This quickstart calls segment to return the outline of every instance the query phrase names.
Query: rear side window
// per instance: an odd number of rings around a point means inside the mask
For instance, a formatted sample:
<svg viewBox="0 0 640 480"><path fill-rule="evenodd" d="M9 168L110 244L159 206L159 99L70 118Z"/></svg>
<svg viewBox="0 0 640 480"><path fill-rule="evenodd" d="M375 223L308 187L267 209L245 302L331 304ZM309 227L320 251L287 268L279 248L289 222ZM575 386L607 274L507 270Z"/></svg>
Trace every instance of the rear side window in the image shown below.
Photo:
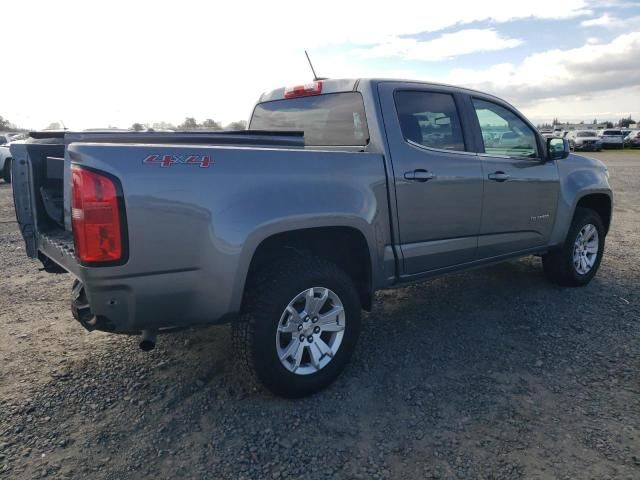
<svg viewBox="0 0 640 480"><path fill-rule="evenodd" d="M618 130L605 130L603 133L603 135L612 136L620 136L622 135L622 131Z"/></svg>
<svg viewBox="0 0 640 480"><path fill-rule="evenodd" d="M398 91L395 96L396 109L398 113L401 130L405 139L426 147L458 151L464 151L465 147L460 119L453 96L449 94L419 91Z"/></svg>
<svg viewBox="0 0 640 480"><path fill-rule="evenodd" d="M304 131L305 145L328 146L364 146L369 142L369 136L362 96L356 92L345 92L271 101L258 104L254 109L249 128L256 130L295 131Z"/></svg>
<svg viewBox="0 0 640 480"><path fill-rule="evenodd" d="M537 158L536 136L533 130L518 116L510 110L499 105L479 99L473 99L473 103L483 138L485 154L503 156L515 158Z"/></svg>

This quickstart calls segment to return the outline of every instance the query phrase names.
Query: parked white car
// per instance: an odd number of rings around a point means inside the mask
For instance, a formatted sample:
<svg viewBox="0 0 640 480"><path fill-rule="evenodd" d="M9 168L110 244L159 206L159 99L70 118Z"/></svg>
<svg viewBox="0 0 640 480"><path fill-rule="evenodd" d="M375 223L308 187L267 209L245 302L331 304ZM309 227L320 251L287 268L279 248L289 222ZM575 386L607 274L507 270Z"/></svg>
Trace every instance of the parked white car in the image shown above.
<svg viewBox="0 0 640 480"><path fill-rule="evenodd" d="M575 130L569 132L566 138L568 139L571 149L576 150L589 150L598 151L602 150L602 141L597 132L593 130Z"/></svg>
<svg viewBox="0 0 640 480"><path fill-rule="evenodd" d="M598 132L598 137L601 139L603 147L615 147L624 148L624 138L621 129L605 129Z"/></svg>
<svg viewBox="0 0 640 480"><path fill-rule="evenodd" d="M554 131L549 129L541 129L543 130L539 130L540 134L544 137L546 138L550 138L554 136Z"/></svg>
<svg viewBox="0 0 640 480"><path fill-rule="evenodd" d="M17 134L9 133L0 133L0 175L7 183L11 183L11 154L9 148L9 143L16 138Z"/></svg>

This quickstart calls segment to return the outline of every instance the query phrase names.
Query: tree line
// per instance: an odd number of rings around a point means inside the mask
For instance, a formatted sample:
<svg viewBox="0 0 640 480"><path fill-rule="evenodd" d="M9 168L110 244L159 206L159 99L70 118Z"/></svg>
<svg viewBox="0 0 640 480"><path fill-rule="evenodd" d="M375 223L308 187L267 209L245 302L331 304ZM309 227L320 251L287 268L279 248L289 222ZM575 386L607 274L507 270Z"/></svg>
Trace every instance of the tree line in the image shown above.
<svg viewBox="0 0 640 480"><path fill-rule="evenodd" d="M151 124L134 122L129 129L135 131L173 130L243 130L247 128L247 122L243 120L239 121L235 121L223 126L220 122L217 122L212 119L205 119L202 123L198 123L194 117L186 117L184 121L177 125L167 122L156 122ZM30 129L22 128L17 126L7 119L0 115L0 131L22 132L26 132ZM56 130L63 129L66 127L59 122L52 122L47 126L46 130ZM109 128L118 128L109 126Z"/></svg>
<svg viewBox="0 0 640 480"><path fill-rule="evenodd" d="M247 122L243 120L241 121L235 121L223 126L221 123L209 118L204 120L202 123L198 123L194 117L186 117L183 123L176 125L166 122L158 122L151 124L138 123L138 122L132 124L130 129L136 131L169 130L211 130L215 131L222 130L245 130L247 127Z"/></svg>
<svg viewBox="0 0 640 480"><path fill-rule="evenodd" d="M184 121L177 125L167 122L156 122L151 124L134 122L129 129L135 131L176 130L243 130L247 128L247 122L243 120L232 122L224 126L221 123L209 118L204 120L202 123L198 123L194 117L186 117ZM0 114L0 131L27 132L29 129L18 127ZM606 128L612 128L616 126L620 128L626 128L635 123L631 115L621 118L616 123L609 121L605 121ZM536 125L539 129L552 128L558 125L562 125L558 118L554 118L551 124L545 123ZM46 129L51 130L57 130L65 127L58 122L51 122ZM594 118L591 124L598 125L598 120ZM579 124L590 125L582 120Z"/></svg>
<svg viewBox="0 0 640 480"><path fill-rule="evenodd" d="M616 122L607 121L603 122L605 124L605 128L612 128L616 127L621 128L628 128L632 124L636 123L630 114L628 117L624 117L620 119ZM549 129L554 127L563 125L564 123L559 121L557 117L553 119L552 124L546 123L539 124L536 126L540 129ZM596 125L599 123L597 118L594 118L591 124L587 123L583 121L579 122L580 125Z"/></svg>

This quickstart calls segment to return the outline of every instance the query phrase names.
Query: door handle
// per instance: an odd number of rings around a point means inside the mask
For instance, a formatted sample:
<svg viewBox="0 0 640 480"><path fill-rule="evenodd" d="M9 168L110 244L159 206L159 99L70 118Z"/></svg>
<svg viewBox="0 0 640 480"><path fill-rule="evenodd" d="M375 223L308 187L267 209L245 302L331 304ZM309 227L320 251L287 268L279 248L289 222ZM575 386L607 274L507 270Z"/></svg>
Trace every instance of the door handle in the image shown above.
<svg viewBox="0 0 640 480"><path fill-rule="evenodd" d="M488 179L498 182L503 182L507 181L510 177L509 175L501 171L497 171L488 175Z"/></svg>
<svg viewBox="0 0 640 480"><path fill-rule="evenodd" d="M403 177L407 180L421 182L425 182L434 178L435 178L434 174L429 172L424 169L414 169L416 170L405 172Z"/></svg>

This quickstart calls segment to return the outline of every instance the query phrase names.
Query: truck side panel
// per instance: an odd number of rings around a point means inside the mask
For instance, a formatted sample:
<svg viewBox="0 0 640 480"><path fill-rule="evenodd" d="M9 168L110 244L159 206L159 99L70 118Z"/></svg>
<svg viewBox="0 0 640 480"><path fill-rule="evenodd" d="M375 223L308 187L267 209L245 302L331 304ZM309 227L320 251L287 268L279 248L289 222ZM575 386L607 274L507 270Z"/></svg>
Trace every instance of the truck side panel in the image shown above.
<svg viewBox="0 0 640 480"><path fill-rule="evenodd" d="M382 156L378 154L230 147L120 145L114 144L77 144L69 145L68 161L110 173L120 179L125 199L129 243L129 261L123 266L96 268L80 267L78 275L85 285L93 313L105 317L113 323L117 331L133 331L215 321L224 315L239 311L248 268L255 248L267 237L285 231L326 226L348 226L357 228L367 241L371 257L374 287L384 286L384 249L390 245L386 183ZM151 155L170 155L178 158L210 156L211 163L206 169L195 163L174 163L164 168L160 163L143 163Z"/></svg>
<svg viewBox="0 0 640 480"><path fill-rule="evenodd" d="M606 169L601 162L579 155L571 154L568 158L559 161L558 166L561 184L556 215L556 219L551 237L550 245L554 246L563 244L567 235L577 205L581 198L590 194L604 194L612 200L611 188L609 184Z"/></svg>

